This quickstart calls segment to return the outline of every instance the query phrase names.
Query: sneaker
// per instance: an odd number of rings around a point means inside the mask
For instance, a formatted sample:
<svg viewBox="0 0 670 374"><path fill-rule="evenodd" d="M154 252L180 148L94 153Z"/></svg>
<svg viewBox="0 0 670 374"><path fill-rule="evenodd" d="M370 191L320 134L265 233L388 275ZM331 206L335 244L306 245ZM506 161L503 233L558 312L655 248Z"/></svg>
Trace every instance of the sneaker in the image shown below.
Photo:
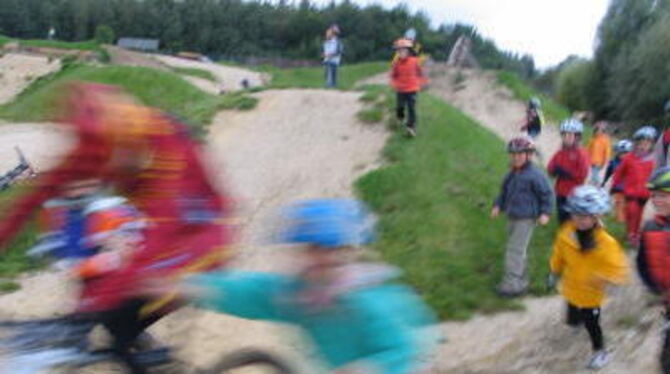
<svg viewBox="0 0 670 374"><path fill-rule="evenodd" d="M414 128L410 127L406 127L406 129L408 136L412 137L412 138L416 137L416 132Z"/></svg>
<svg viewBox="0 0 670 374"><path fill-rule="evenodd" d="M525 295L527 291L527 287L514 287L506 283L503 283L496 288L496 292L497 292L499 296L506 298L512 298L519 297Z"/></svg>
<svg viewBox="0 0 670 374"><path fill-rule="evenodd" d="M596 352L593 355L589 360L588 365L587 363L587 368L593 370L599 370L605 366L611 361L612 355L611 353L603 349Z"/></svg>

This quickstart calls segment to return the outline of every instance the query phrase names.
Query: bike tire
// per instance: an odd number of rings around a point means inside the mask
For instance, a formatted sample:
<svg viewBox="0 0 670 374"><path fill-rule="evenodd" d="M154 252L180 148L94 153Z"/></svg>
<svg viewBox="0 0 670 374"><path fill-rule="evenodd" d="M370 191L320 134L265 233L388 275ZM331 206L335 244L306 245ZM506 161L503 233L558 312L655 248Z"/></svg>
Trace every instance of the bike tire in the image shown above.
<svg viewBox="0 0 670 374"><path fill-rule="evenodd" d="M228 354L210 369L202 371L202 374L221 374L232 373L234 369L239 369L249 367L261 367L269 369L272 374L294 374L296 373L285 361L270 353L264 351L252 349L245 349Z"/></svg>

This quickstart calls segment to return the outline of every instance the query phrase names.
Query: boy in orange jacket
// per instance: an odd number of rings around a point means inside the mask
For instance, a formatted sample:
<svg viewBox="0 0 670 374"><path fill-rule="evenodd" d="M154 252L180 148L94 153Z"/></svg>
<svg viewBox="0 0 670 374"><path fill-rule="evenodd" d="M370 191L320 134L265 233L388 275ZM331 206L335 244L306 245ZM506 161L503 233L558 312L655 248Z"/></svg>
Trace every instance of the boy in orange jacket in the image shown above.
<svg viewBox="0 0 670 374"><path fill-rule="evenodd" d="M591 170L590 183L596 186L599 186L601 182L600 176L603 169L608 163L611 157L611 140L609 136L606 132L606 123L603 121L599 121L594 126L594 134L587 147L591 162Z"/></svg>
<svg viewBox="0 0 670 374"><path fill-rule="evenodd" d="M416 97L418 92L426 82L420 64L419 58L412 55L411 50L413 44L411 40L407 39L400 39L395 42L394 46L399 57L393 64L391 72L391 84L397 93L396 100L396 114L399 121L405 120L405 108L409 114L405 125L408 135L412 137L416 136Z"/></svg>

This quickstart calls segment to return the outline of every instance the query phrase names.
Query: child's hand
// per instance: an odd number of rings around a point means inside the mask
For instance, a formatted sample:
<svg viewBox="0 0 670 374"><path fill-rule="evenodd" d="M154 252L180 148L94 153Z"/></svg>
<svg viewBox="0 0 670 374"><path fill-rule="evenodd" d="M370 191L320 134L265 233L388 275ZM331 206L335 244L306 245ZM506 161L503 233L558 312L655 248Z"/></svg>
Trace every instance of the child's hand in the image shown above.
<svg viewBox="0 0 670 374"><path fill-rule="evenodd" d="M553 273L550 273L547 277L546 282L546 286L548 291L553 291L556 287L559 278L557 274Z"/></svg>
<svg viewBox="0 0 670 374"><path fill-rule="evenodd" d="M499 216L500 212L500 208L498 206L494 206L490 214L491 218L497 218Z"/></svg>

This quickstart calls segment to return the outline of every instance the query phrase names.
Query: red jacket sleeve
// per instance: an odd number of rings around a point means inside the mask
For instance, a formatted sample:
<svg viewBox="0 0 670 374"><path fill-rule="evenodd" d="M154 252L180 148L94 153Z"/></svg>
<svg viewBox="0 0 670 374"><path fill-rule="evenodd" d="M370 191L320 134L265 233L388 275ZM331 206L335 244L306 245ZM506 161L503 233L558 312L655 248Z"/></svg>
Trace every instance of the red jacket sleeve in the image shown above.
<svg viewBox="0 0 670 374"><path fill-rule="evenodd" d="M68 154L60 165L37 180L35 188L8 209L0 224L0 247L8 243L18 232L31 216L33 212L47 200L58 194L61 186L65 183L79 179L100 177L102 168L105 163L105 155L104 148L95 142L82 142Z"/></svg>

